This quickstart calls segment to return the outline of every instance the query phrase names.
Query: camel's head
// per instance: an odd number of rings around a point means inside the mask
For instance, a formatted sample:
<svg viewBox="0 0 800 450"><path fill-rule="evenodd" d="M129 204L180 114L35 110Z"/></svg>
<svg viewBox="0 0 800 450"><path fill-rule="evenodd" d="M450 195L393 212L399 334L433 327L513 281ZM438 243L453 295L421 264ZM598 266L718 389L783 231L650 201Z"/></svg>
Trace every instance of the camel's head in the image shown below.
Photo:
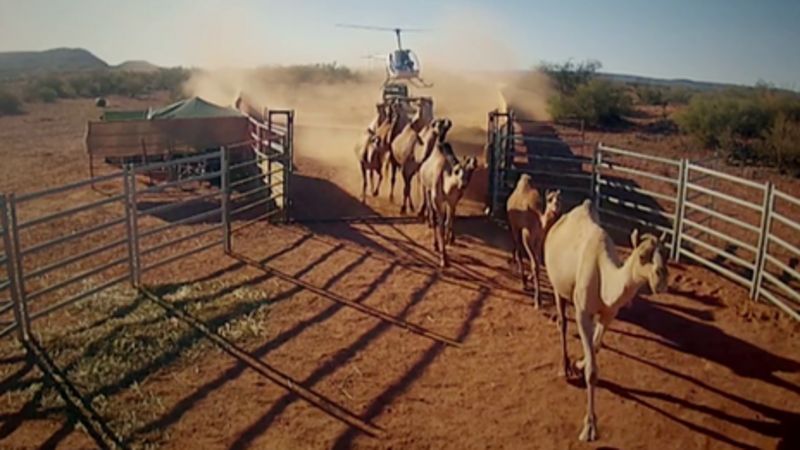
<svg viewBox="0 0 800 450"><path fill-rule="evenodd" d="M637 276L646 279L650 287L652 293L660 293L665 291L667 287L668 273L666 258L664 258L664 243L666 236L664 232L659 238L651 234L644 234L640 237L638 229L634 229L631 235L631 243L633 247L633 252L632 257L636 258L635 260L635 271Z"/></svg>
<svg viewBox="0 0 800 450"><path fill-rule="evenodd" d="M461 171L459 176L462 181L460 188L464 190L469 183L474 172L477 167L477 162L476 158L472 157L468 157L464 162L457 165Z"/></svg>
<svg viewBox="0 0 800 450"><path fill-rule="evenodd" d="M524 186L528 188L532 188L533 186L532 179L531 175L530 175L526 173L522 173L519 177L517 181L517 186Z"/></svg>
<svg viewBox="0 0 800 450"><path fill-rule="evenodd" d="M440 118L433 121L430 126L432 127L437 137L436 140L440 143L444 142L446 138L448 132L452 126L452 121L447 118Z"/></svg>
<svg viewBox="0 0 800 450"><path fill-rule="evenodd" d="M417 103L418 108L414 117L414 121L422 121L423 126L427 126L432 123L434 118L433 113L433 101L429 98L420 98Z"/></svg>
<svg viewBox="0 0 800 450"><path fill-rule="evenodd" d="M560 215L562 211L561 194L561 190L547 190L545 197L545 213L550 212L556 216Z"/></svg>

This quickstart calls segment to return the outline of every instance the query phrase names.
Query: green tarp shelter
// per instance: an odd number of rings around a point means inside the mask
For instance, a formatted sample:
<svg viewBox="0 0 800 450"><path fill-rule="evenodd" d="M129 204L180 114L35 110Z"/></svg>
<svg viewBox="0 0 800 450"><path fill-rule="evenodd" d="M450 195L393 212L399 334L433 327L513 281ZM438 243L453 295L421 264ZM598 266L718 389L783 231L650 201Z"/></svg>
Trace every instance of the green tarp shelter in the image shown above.
<svg viewBox="0 0 800 450"><path fill-rule="evenodd" d="M236 109L218 106L208 102L198 97L192 97L166 106L161 108L148 110L147 119L152 120L187 119L198 119L228 117L243 117L243 114Z"/></svg>
<svg viewBox="0 0 800 450"><path fill-rule="evenodd" d="M90 156L113 157L128 157L143 156L147 158L152 156L179 153L184 154L241 143L251 139L250 126L250 118L235 109L216 105L198 97L193 97L163 107L147 110L144 116L141 111L111 111L104 113L104 120L89 122L87 126L86 147Z"/></svg>

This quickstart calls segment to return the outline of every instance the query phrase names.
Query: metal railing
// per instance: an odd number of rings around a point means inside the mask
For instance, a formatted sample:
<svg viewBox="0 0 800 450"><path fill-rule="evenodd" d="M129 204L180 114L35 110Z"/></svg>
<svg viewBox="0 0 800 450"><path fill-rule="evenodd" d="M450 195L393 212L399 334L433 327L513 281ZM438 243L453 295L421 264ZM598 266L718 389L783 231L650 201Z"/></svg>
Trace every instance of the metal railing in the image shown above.
<svg viewBox="0 0 800 450"><path fill-rule="evenodd" d="M539 188L557 188L592 199L606 228L626 234L635 226L666 234L671 258L677 261L682 257L704 266L748 288L750 299L766 299L799 321L800 319L800 200L775 188L771 182L760 183L728 174L685 159L666 158L600 144L596 145L591 158L581 155L527 155L530 164L522 167L514 160L517 144L543 141L538 137L521 136L514 131L514 113L504 113L491 112L489 118L489 150L487 154L490 183L489 206L494 217L505 217L504 203L519 173L529 173ZM570 164L574 170L559 168L554 178L550 163ZM576 179L591 187L587 190L575 186Z"/></svg>
<svg viewBox="0 0 800 450"><path fill-rule="evenodd" d="M267 124L254 121L253 132L257 139L192 156L144 165L127 165L115 173L18 196L0 194L0 338L16 331L20 340L28 342L33 322L129 280L133 287L143 287L143 278L154 270L219 246L230 254L233 234L248 225L273 217L289 220L289 190L292 166L293 111L269 112ZM190 175L146 184L139 182L137 175L150 173L157 169L183 174L187 165L194 165ZM118 191L100 198L91 186L99 181L120 183ZM91 198L77 205L65 198Z"/></svg>

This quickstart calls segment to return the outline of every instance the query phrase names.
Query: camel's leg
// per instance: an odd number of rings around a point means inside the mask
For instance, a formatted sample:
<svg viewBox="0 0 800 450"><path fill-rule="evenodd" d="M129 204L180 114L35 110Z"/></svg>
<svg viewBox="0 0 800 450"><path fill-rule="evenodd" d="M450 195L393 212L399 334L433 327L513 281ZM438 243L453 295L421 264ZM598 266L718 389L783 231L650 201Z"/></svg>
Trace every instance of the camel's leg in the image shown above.
<svg viewBox="0 0 800 450"><path fill-rule="evenodd" d="M535 247L535 243L531 242L533 240L529 228L525 228L522 230L521 237L522 245L530 260L531 268L531 272L530 277L532 278L534 289L534 297L535 309L540 309L541 305L539 283L539 271L538 258L532 247Z"/></svg>
<svg viewBox="0 0 800 450"><path fill-rule="evenodd" d="M593 341L593 345L595 357L598 354L602 347L602 342L603 336L608 324L604 324L602 320L596 324L594 332ZM582 358L575 363L575 367L579 370L584 370L585 366L585 358Z"/></svg>
<svg viewBox="0 0 800 450"><path fill-rule="evenodd" d="M425 196L424 194L425 202L425 210L426 220L427 224L430 229L435 229L435 219L433 207L433 201L431 191L425 188Z"/></svg>
<svg viewBox="0 0 800 450"><path fill-rule="evenodd" d="M407 210L407 204L413 213L413 205L411 202L411 181L410 177L406 175L405 171L404 169L403 177L404 181L403 194L403 201L400 212L401 214L405 214Z"/></svg>
<svg viewBox="0 0 800 450"><path fill-rule="evenodd" d="M565 299L554 289L554 295L558 316L558 326L560 331L560 335L562 354L562 372L559 374L567 378L571 376L572 371L567 352L566 334L567 332L566 307Z"/></svg>
<svg viewBox="0 0 800 450"><path fill-rule="evenodd" d="M453 217L450 221L450 226L446 228L450 234L450 240L448 241L452 244L456 244L456 205L453 205L452 210L449 214Z"/></svg>
<svg viewBox="0 0 800 450"><path fill-rule="evenodd" d="M434 207L435 225L436 243L440 256L440 265L443 269L448 264L446 250L446 243L445 239L446 235L446 205L441 204L439 208Z"/></svg>
<svg viewBox="0 0 800 450"><path fill-rule="evenodd" d="M422 218L426 223L427 221L427 207L428 203L427 198L426 191L423 186L421 194L421 199L422 203L418 213L418 217ZM418 180L418 182L421 186L421 180Z"/></svg>
<svg viewBox="0 0 800 450"><path fill-rule="evenodd" d="M415 212L415 208L413 202L413 198L411 194L411 187L413 183L413 174L407 178L407 192L408 204L408 208L412 214Z"/></svg>
<svg viewBox="0 0 800 450"><path fill-rule="evenodd" d="M522 282L523 289L525 289L527 285L522 264L522 251L520 241L519 243L520 235L519 230L516 230L512 225L511 229L512 245L511 259L510 264L516 264L517 272L521 278Z"/></svg>
<svg viewBox="0 0 800 450"><path fill-rule="evenodd" d="M364 162L362 161L361 160L360 164L362 176L362 192L361 199L362 203L365 203L366 199L367 180L368 176L368 171Z"/></svg>
<svg viewBox="0 0 800 450"><path fill-rule="evenodd" d="M390 189L390 193L389 197L390 201L394 201L393 200L394 189L396 181L397 166L392 160L390 164L391 168Z"/></svg>
<svg viewBox="0 0 800 450"><path fill-rule="evenodd" d="M454 241L454 232L455 208L451 205L448 202L445 206L445 242L451 245Z"/></svg>
<svg viewBox="0 0 800 450"><path fill-rule="evenodd" d="M373 196L378 196L379 194L380 187L382 183L383 178L383 174L381 170L380 169L380 165L378 165L378 168L372 172L377 173L378 182L373 187Z"/></svg>
<svg viewBox="0 0 800 450"><path fill-rule="evenodd" d="M429 226L432 222L431 230L433 235L433 250L438 253L440 248L439 237L438 217L436 210L432 206L433 200L429 194L428 198L429 206Z"/></svg>
<svg viewBox="0 0 800 450"><path fill-rule="evenodd" d="M579 310L576 315L578 328L584 352L585 366L584 374L587 392L587 413L584 420L584 426L579 436L580 441L590 442L596 440L598 436L595 411L594 397L598 376L598 372L596 364L596 357L594 353L593 338L595 322L593 317L584 311ZM576 300L576 304L581 303Z"/></svg>
<svg viewBox="0 0 800 450"><path fill-rule="evenodd" d="M442 213L442 217L437 221L439 222L437 227L439 231L440 253L441 254L440 265L443 268L447 267L448 263L447 250L446 251L447 244L445 239L446 235L446 219Z"/></svg>

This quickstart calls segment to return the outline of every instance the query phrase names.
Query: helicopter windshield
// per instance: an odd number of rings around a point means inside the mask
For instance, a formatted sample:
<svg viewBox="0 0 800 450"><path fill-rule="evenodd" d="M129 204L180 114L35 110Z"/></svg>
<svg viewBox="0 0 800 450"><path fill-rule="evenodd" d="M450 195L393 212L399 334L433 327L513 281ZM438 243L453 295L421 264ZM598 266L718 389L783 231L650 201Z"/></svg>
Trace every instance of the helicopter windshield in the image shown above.
<svg viewBox="0 0 800 450"><path fill-rule="evenodd" d="M409 53L409 50L397 50L390 54L389 57L390 68L393 73L402 74L415 73L416 70L415 63Z"/></svg>

